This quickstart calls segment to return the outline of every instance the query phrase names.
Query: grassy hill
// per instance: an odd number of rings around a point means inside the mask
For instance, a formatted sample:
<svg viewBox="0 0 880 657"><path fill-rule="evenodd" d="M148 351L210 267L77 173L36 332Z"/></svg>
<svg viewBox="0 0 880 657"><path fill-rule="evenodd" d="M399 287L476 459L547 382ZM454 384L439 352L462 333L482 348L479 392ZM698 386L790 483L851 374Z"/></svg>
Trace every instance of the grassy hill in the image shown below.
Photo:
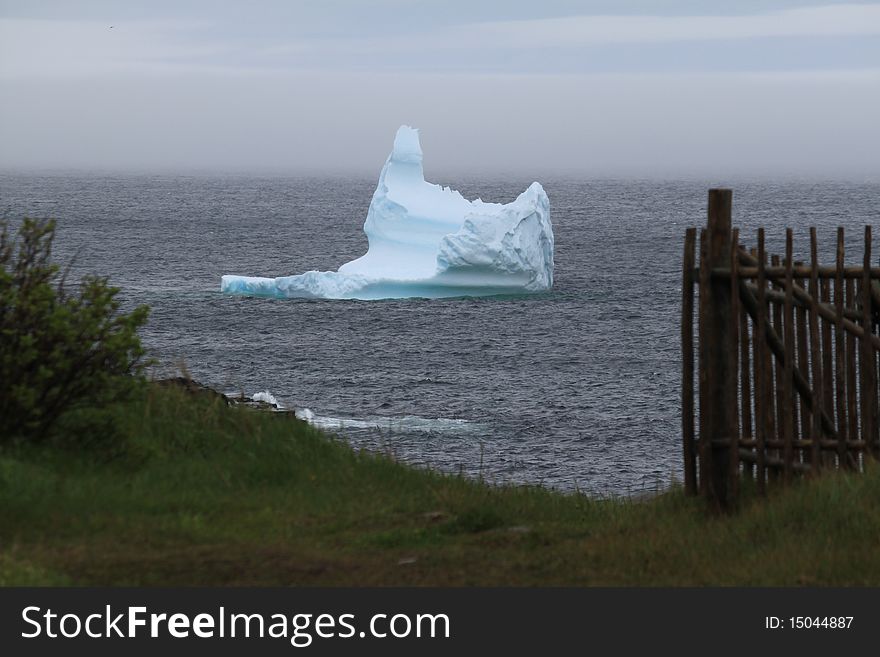
<svg viewBox="0 0 880 657"><path fill-rule="evenodd" d="M764 502L748 496L738 513L723 518L708 513L700 500L685 498L678 488L650 500L598 500L536 488L498 487L401 465L386 456L362 453L290 416L226 406L222 399L151 385L134 401L113 407L94 437L98 447L86 453L61 446L8 448L0 453L0 585L828 585L880 585L880 472L874 466L867 475L830 475L777 492Z"/></svg>

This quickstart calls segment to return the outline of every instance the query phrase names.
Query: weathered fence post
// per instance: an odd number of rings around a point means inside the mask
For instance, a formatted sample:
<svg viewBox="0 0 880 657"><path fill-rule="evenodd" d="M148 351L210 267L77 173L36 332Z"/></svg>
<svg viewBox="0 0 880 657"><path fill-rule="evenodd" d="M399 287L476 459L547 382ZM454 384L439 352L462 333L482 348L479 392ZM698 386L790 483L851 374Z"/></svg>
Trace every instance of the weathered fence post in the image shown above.
<svg viewBox="0 0 880 657"><path fill-rule="evenodd" d="M772 432L768 430L769 422L773 412L770 391L772 387L772 372L769 361L770 357L767 342L767 312L765 267L766 261L764 228L758 228L757 304L755 316L754 340L755 378L756 446L757 450L756 459L757 491L761 495L766 494L766 440L768 436L772 437Z"/></svg>
<svg viewBox="0 0 880 657"><path fill-rule="evenodd" d="M694 407L693 372L694 366L693 343L693 307L696 228L688 228L686 232L683 266L681 340L682 344L682 429L684 460L684 474L685 494L695 496L697 491L696 470L696 458L694 438Z"/></svg>
<svg viewBox="0 0 880 657"><path fill-rule="evenodd" d="M840 226L837 233L836 268L835 272L834 293L836 320L835 318L835 371L837 406L836 405L838 433L837 448L838 462L841 469L845 468L848 460L848 449L847 442L850 437L857 440L857 435L853 433L855 427L850 426L847 415L847 398L846 381L845 336L843 328L844 302L844 294L845 286L843 277L845 264L845 240L844 227ZM814 298L818 298L818 289L812 291ZM811 232L811 236L815 242L815 227ZM814 385L816 392L821 386ZM818 248L813 244L810 249ZM818 405L818 401L814 399L814 404ZM817 307L814 312L818 315ZM813 255L814 261L817 256Z"/></svg>
<svg viewBox="0 0 880 657"><path fill-rule="evenodd" d="M793 231L789 227L786 231L785 287L783 333L784 343L783 382L783 477L786 484L791 483L793 475L794 450L793 445L795 412L793 390L795 345L793 299Z"/></svg>
<svg viewBox="0 0 880 657"><path fill-rule="evenodd" d="M699 303L700 333L699 345L700 453L701 486L703 495L719 507L728 507L732 502L733 489L729 484L730 466L731 432L735 420L730 415L729 396L736 393L736 384L730 371L730 350L735 347L731 330L731 299L729 279L714 277L710 273L717 268L730 270L731 264L731 223L732 191L728 189L710 189L708 197L708 218L705 257L700 263L701 283Z"/></svg>
<svg viewBox="0 0 880 657"><path fill-rule="evenodd" d="M875 366L874 351L871 339L873 329L872 320L872 306L870 268L871 260L872 235L871 226L866 225L865 230L864 254L862 282L862 335L860 371L862 378L861 408L862 412L863 439L866 446L865 454L873 452L877 456L877 448L875 436Z"/></svg>

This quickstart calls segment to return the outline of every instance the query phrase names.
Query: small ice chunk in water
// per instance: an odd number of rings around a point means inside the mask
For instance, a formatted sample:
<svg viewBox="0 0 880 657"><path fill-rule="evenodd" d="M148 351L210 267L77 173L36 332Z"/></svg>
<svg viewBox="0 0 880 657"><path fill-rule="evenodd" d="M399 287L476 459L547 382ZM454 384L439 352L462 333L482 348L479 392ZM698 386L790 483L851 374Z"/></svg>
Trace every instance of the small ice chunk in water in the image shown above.
<svg viewBox="0 0 880 657"><path fill-rule="evenodd" d="M276 408L281 408L281 406L275 397L268 391L264 391L262 392L258 392L252 395L252 401L257 402L262 402L276 406Z"/></svg>

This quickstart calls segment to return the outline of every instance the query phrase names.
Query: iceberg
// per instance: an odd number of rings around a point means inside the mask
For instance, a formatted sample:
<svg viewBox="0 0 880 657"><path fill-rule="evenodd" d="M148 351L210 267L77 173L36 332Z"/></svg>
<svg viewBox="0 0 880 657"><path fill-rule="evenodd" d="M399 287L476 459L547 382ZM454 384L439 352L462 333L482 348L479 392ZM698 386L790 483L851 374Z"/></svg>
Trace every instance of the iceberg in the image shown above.
<svg viewBox="0 0 880 657"><path fill-rule="evenodd" d="M221 291L225 293L286 298L373 299L419 297L428 298L535 293L550 290L553 282L554 239L550 217L549 199L539 182L534 182L511 203L503 204L467 200L458 191L424 181L419 131L408 126L400 126L395 137L392 151L381 172L363 228L368 240L368 253L339 267L338 271L310 271L297 275L266 278L232 275L221 276Z"/></svg>

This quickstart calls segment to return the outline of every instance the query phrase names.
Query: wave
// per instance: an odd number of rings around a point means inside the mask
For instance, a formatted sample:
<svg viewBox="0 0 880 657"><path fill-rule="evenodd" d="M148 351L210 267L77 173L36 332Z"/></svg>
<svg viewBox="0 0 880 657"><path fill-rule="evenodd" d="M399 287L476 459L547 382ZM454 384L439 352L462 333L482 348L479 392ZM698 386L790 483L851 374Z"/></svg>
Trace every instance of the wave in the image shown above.
<svg viewBox="0 0 880 657"><path fill-rule="evenodd" d="M283 407L273 395L267 390L262 392L258 392L252 395L251 399L255 402L262 402L274 405L277 409L282 409Z"/></svg>
<svg viewBox="0 0 880 657"><path fill-rule="evenodd" d="M307 408L302 408L295 411L296 417L318 428L330 430L355 429L365 429L391 432L466 433L482 431L485 425L467 420L454 418L427 418L416 416L391 417L385 416L374 416L361 419L336 417L319 415Z"/></svg>

